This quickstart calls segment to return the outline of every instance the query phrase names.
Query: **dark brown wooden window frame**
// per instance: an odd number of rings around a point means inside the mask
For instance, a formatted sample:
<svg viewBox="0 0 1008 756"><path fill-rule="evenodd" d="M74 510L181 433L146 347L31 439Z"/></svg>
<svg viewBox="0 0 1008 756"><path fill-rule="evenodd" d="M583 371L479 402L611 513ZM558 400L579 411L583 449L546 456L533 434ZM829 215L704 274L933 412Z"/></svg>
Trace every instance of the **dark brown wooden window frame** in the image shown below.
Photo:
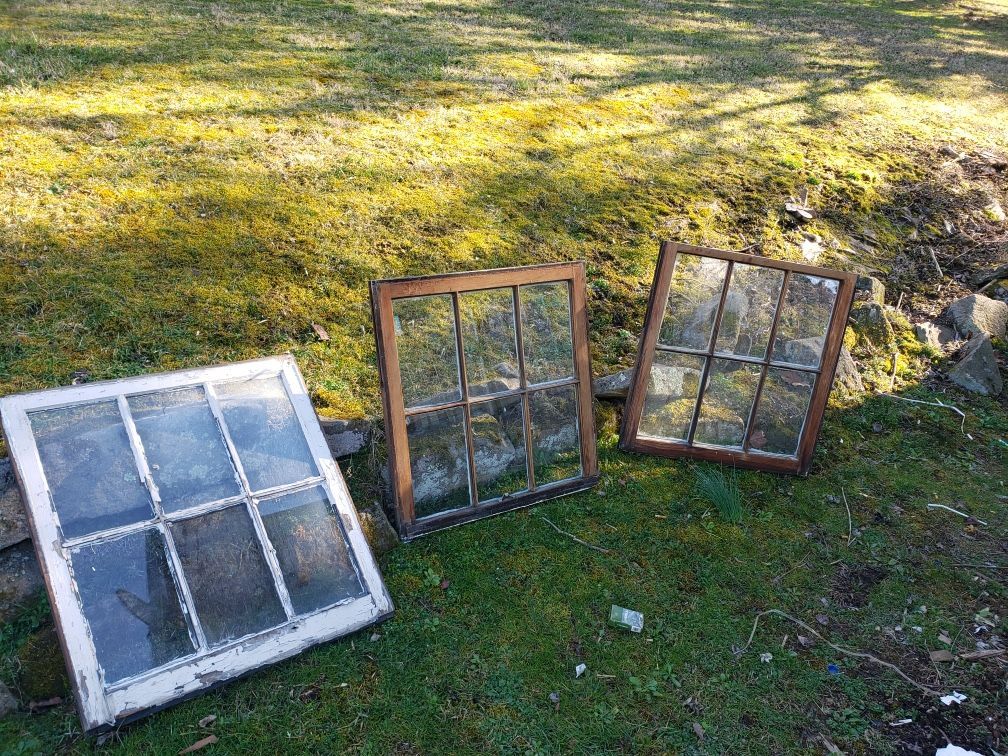
<svg viewBox="0 0 1008 756"><path fill-rule="evenodd" d="M856 282L855 274L741 253L664 241L661 248L647 307L644 327L621 428L621 446L624 450L676 458L693 458L760 470L804 475L808 472L825 408L831 388ZM681 253L727 261L727 267L707 349L697 350L659 345L658 341L672 281L676 257ZM716 351L717 336L734 267L738 263L783 271L784 275L765 355L761 359ZM839 286L818 367L799 366L772 360L772 348L789 282L792 274L805 274L837 281ZM694 355L705 359L686 442L638 436L655 350L674 354ZM693 440L708 383L711 366L714 359L725 359L761 366L760 377L743 433L743 448L695 444ZM750 433L769 367L792 368L817 375L794 456L754 451L750 447Z"/></svg>
<svg viewBox="0 0 1008 756"><path fill-rule="evenodd" d="M384 415L389 471L398 532L405 540L448 527L591 488L599 480L592 400L592 386L587 329L585 262L572 262L371 281L371 297ZM405 407L392 304L396 299L448 294L452 298L461 399L409 408ZM459 407L465 412L465 432L469 469L469 506L432 515L416 520L406 422L406 417ZM486 396L470 397L459 312L459 294L505 288L512 290L520 387ZM528 490L480 504L477 491L470 405L519 396L522 402ZM568 284L574 373L572 378L534 384L527 383L520 299L520 287L551 283ZM529 409L529 395L540 390L576 386L579 421L578 427L582 476L537 487L532 456L532 431Z"/></svg>

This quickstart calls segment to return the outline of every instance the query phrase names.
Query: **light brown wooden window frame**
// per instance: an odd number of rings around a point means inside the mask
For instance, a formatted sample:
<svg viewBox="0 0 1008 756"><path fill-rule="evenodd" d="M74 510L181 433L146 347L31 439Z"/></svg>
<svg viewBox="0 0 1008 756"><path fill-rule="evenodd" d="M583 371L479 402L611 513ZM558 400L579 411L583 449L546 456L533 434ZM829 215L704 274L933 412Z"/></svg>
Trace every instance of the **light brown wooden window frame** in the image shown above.
<svg viewBox="0 0 1008 756"><path fill-rule="evenodd" d="M808 472L833 379L854 292L855 274L735 252L664 241L661 247L649 300L633 378L622 422L620 445L624 450L676 458L682 457L711 461L760 470L804 475ZM707 350L697 350L657 345L667 304L676 258L681 253L727 261L727 268ZM783 271L784 275L765 354L761 359L716 351L717 336L734 266L738 263ZM798 366L771 359L774 339L791 275L797 273L835 280L839 286L818 367ZM638 436L655 349L674 354L694 355L705 359L686 442ZM694 444L693 440L708 383L712 360L721 358L761 366L760 377L744 429L742 448ZM795 455L791 456L750 450L750 434L769 367L789 367L816 375Z"/></svg>
<svg viewBox="0 0 1008 756"><path fill-rule="evenodd" d="M398 531L405 540L448 527L591 488L599 480L592 400L592 384L589 355L584 261L573 262L371 281L371 296L384 414L389 471ZM459 314L459 294L502 288L511 288L515 320L516 341L520 387L492 395L493 400L519 396L522 402L528 491L480 504L474 467L473 440L470 406L491 397L470 398ZM451 294L454 313L461 399L405 409L392 306L395 299ZM462 406L465 413L465 432L469 469L469 506L435 514L416 520L406 422L407 415L428 413ZM569 292L574 378L529 385L527 381L519 294L522 286L566 282ZM578 433L581 458L581 477L539 486L535 484L528 396L538 390L576 386L579 415Z"/></svg>

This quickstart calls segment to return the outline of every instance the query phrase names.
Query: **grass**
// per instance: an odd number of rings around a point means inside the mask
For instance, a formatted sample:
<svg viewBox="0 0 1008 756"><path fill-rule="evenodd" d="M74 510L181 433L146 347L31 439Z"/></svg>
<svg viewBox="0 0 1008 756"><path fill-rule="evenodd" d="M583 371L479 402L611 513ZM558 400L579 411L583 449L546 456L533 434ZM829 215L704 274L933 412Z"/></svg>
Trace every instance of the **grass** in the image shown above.
<svg viewBox="0 0 1008 756"><path fill-rule="evenodd" d="M743 0L704 4L685 0L288 2L0 2L0 394L68 383L75 372L106 378L292 351L321 413L377 414L379 398L367 292L368 279L579 258L588 260L593 368L599 373L631 363L660 238L736 248L759 241L767 254L800 260L800 234L781 213L782 202L805 185L820 216L807 229L837 242L819 261L858 271L902 272L908 242L900 186L930 178L949 205L962 198L940 172L937 147L1008 150L1008 25L1005 2ZM1003 402L952 396L970 415L965 438L951 413L876 397L830 410L808 479L739 473L738 485L750 508L741 527L725 527L695 498L688 465L617 452L611 417L600 420L602 482L597 490L434 535L390 553L381 564L399 611L379 632L331 644L145 720L109 741L118 753L174 752L200 738L199 718L214 712L218 751L495 752L499 753L821 750L821 735L853 753L945 744L940 731L980 751L1004 736L1005 692L995 662L935 666L927 659L945 630L959 650L971 650L976 614L989 609L1004 636L1005 590L998 571L954 566L1002 558L1003 494L1008 418ZM794 629L772 619L761 624L751 653L735 658L757 610L776 605L808 621L823 613L827 637L886 658L921 680L968 693L967 705L933 708L888 672L795 642ZM70 706L0 721L0 751L89 751ZM343 465L358 499L375 493L375 472L366 454ZM924 357L901 358L897 390L934 399L935 384L915 386ZM613 602L645 612L641 637L606 627ZM45 614L41 609L0 634L5 658ZM990 524L979 528L924 504L937 501L971 512ZM590 551L545 526L538 513L612 554ZM843 485L851 506L856 538L848 548L847 511L832 499ZM855 343L855 354L890 356L870 341ZM319 342L311 324L323 325L332 340ZM573 680L579 660L590 672Z"/></svg>
<svg viewBox="0 0 1008 756"><path fill-rule="evenodd" d="M713 504L724 521L734 524L740 523L743 515L742 497L737 480L737 473L733 469L730 477L726 475L722 467L713 465L704 467L697 466L693 471L696 479L695 488L697 496L708 503Z"/></svg>

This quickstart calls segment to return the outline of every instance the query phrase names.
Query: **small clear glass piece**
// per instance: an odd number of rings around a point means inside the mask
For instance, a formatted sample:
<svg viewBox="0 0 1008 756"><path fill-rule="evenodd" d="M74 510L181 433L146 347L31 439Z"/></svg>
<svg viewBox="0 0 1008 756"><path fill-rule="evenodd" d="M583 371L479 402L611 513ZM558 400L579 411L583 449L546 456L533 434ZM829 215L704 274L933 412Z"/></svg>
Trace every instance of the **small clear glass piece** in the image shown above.
<svg viewBox="0 0 1008 756"><path fill-rule="evenodd" d="M451 295L432 295L397 299L393 303L393 315L404 404L408 408L444 404L462 399L453 301Z"/></svg>
<svg viewBox="0 0 1008 756"><path fill-rule="evenodd" d="M348 599L359 597L365 593L354 565L339 518L332 512L325 490L320 487L310 489L259 502L258 507L268 536L275 551L295 613L306 614Z"/></svg>
<svg viewBox="0 0 1008 756"><path fill-rule="evenodd" d="M531 392L528 396L535 484L539 487L551 483L582 477L578 403L576 387L571 385Z"/></svg>
<svg viewBox="0 0 1008 756"><path fill-rule="evenodd" d="M141 674L193 653L195 649L177 588L167 561L164 538L160 530L149 528L117 538L79 547L71 551L70 560L76 587L106 685Z"/></svg>
<svg viewBox="0 0 1008 756"><path fill-rule="evenodd" d="M474 403L471 408L474 455L479 501L483 502L507 496L515 495L528 489L523 405L521 396L510 396L505 398Z"/></svg>
<svg viewBox="0 0 1008 756"><path fill-rule="evenodd" d="M406 425L411 469L415 516L419 518L471 505L469 469L463 410L460 406L411 416L407 418Z"/></svg>
<svg viewBox="0 0 1008 756"><path fill-rule="evenodd" d="M771 356L771 361L818 368L839 289L839 280L798 273L791 275L782 307Z"/></svg>
<svg viewBox="0 0 1008 756"><path fill-rule="evenodd" d="M134 423L141 440L150 470L164 510L173 512L197 505L240 495L242 489L219 428L207 402L203 387L197 386L155 393L130 396L127 400Z"/></svg>
<svg viewBox="0 0 1008 756"><path fill-rule="evenodd" d="M519 291L526 377L527 383L531 385L572 378L574 374L574 365L569 283L564 281L522 286Z"/></svg>
<svg viewBox="0 0 1008 756"><path fill-rule="evenodd" d="M693 442L730 447L742 447L746 425L752 406L762 370L761 366L727 359L714 359L711 364L706 388L703 395Z"/></svg>
<svg viewBox="0 0 1008 756"><path fill-rule="evenodd" d="M796 455L816 379L816 374L800 370L769 368L761 393L749 440L751 451L792 456Z"/></svg>
<svg viewBox="0 0 1008 756"><path fill-rule="evenodd" d="M728 261L688 254L676 255L668 296L658 339L659 343L666 346L705 351L709 346L728 267Z"/></svg>
<svg viewBox="0 0 1008 756"><path fill-rule="evenodd" d="M460 293L458 297L463 347L469 396L476 397L500 393L518 388L521 382L519 377L513 292L512 288L493 289Z"/></svg>
<svg viewBox="0 0 1008 756"><path fill-rule="evenodd" d="M281 377L273 376L219 384L214 387L218 397L222 413L252 491L259 491L293 483L319 475L318 471Z"/></svg>
<svg viewBox="0 0 1008 756"><path fill-rule="evenodd" d="M739 263L733 267L718 332L715 351L763 359L765 356L785 274L781 270Z"/></svg>
<svg viewBox="0 0 1008 756"><path fill-rule="evenodd" d="M141 477L116 400L104 400L91 403L29 413L30 422L48 486L64 538L75 538L108 529L149 520L154 514L150 495Z"/></svg>
<svg viewBox="0 0 1008 756"><path fill-rule="evenodd" d="M700 356L660 351L654 353L642 414L638 430L638 436L672 440L686 440L695 411L700 382L706 359Z"/></svg>
<svg viewBox="0 0 1008 756"><path fill-rule="evenodd" d="M214 647L247 635L263 631L286 621L286 614L277 595L274 580L263 555L260 543L244 503L174 523L169 526L207 642Z"/></svg>

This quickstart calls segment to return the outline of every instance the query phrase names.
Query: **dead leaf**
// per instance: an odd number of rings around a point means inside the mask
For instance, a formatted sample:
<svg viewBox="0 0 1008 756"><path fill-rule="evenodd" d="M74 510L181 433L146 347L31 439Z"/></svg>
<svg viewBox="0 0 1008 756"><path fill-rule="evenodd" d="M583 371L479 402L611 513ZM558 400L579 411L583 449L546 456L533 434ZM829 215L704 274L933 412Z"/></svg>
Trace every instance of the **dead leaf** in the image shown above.
<svg viewBox="0 0 1008 756"><path fill-rule="evenodd" d="M206 716L199 720L198 725L201 728L206 728L215 723L217 716L213 714Z"/></svg>
<svg viewBox="0 0 1008 756"><path fill-rule="evenodd" d="M316 323L311 323L312 327L317 336L320 341L326 342L330 341L330 337L328 333L324 327Z"/></svg>
<svg viewBox="0 0 1008 756"><path fill-rule="evenodd" d="M449 582L446 578L440 582L440 587L443 591L448 589L450 585L450 580Z"/></svg>
<svg viewBox="0 0 1008 756"><path fill-rule="evenodd" d="M946 649L937 649L930 652L930 657L933 662L950 662L954 661L954 655Z"/></svg>
<svg viewBox="0 0 1008 756"><path fill-rule="evenodd" d="M695 722L692 724L692 728L695 734L700 741L703 742L705 738L705 733L704 729L700 723Z"/></svg>
<svg viewBox="0 0 1008 756"><path fill-rule="evenodd" d="M829 617L824 614L817 614L815 618L818 623L822 625L827 625L829 622Z"/></svg>
<svg viewBox="0 0 1008 756"><path fill-rule="evenodd" d="M938 640L947 645L951 645L952 641L951 637L950 637L946 631L941 631L938 636Z"/></svg>
<svg viewBox="0 0 1008 756"><path fill-rule="evenodd" d="M798 635L797 639L799 643L802 647L809 648L815 645L815 640L803 635Z"/></svg>
<svg viewBox="0 0 1008 756"><path fill-rule="evenodd" d="M306 702L316 700L321 697L321 689L316 683L308 686L299 694L299 698L302 702Z"/></svg>
<svg viewBox="0 0 1008 756"><path fill-rule="evenodd" d="M195 742L189 746L183 749L178 752L180 756L198 751L219 741L215 735L211 734Z"/></svg>
<svg viewBox="0 0 1008 756"><path fill-rule="evenodd" d="M981 650L959 654L958 658L962 660L977 660L1002 655L1006 653L1006 649L984 649L986 650Z"/></svg>

